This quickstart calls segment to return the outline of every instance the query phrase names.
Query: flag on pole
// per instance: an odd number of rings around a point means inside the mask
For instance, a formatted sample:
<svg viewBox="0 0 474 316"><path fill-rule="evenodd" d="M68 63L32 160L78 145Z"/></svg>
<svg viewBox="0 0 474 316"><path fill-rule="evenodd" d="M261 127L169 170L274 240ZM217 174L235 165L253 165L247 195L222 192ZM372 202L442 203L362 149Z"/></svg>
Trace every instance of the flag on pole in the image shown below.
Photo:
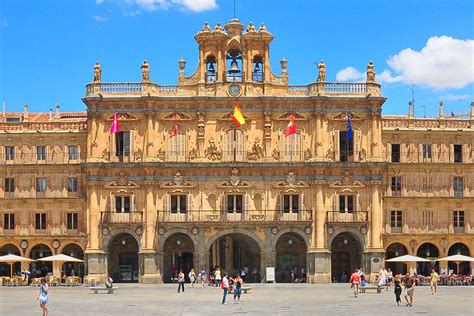
<svg viewBox="0 0 474 316"><path fill-rule="evenodd" d="M296 134L297 129L295 123L294 114L292 114L290 120L290 121L284 133L286 137L287 136L292 135L292 134Z"/></svg>
<svg viewBox="0 0 474 316"><path fill-rule="evenodd" d="M346 139L348 142L351 138L353 133L353 131L350 118L350 114L348 114L347 130L346 135Z"/></svg>
<svg viewBox="0 0 474 316"><path fill-rule="evenodd" d="M111 125L110 132L111 134L118 133L119 133L119 125L118 120L117 113L114 113L114 117L112 127Z"/></svg>
<svg viewBox="0 0 474 316"><path fill-rule="evenodd" d="M178 133L178 126L176 122L175 121L174 127L169 136L169 138L171 138L177 135Z"/></svg>
<svg viewBox="0 0 474 316"><path fill-rule="evenodd" d="M245 124L245 120L243 115L240 109L240 107L238 103L236 103L234 107L234 111L232 115L232 119L234 123L235 123L237 127L240 127Z"/></svg>

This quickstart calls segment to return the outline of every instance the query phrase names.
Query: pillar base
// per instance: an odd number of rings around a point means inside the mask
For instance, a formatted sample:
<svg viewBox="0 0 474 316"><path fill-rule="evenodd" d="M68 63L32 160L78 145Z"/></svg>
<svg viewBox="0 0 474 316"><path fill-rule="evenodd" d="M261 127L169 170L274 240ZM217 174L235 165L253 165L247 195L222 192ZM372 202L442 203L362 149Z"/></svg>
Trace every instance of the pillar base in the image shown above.
<svg viewBox="0 0 474 316"><path fill-rule="evenodd" d="M317 249L308 252L310 259L310 271L311 275L309 279L312 283L319 284L326 284L331 283L331 253L324 249Z"/></svg>
<svg viewBox="0 0 474 316"><path fill-rule="evenodd" d="M363 269L366 275L370 275L370 281L374 281L372 280L375 279L375 275L379 273L379 271L385 267L384 256L385 258L385 252L377 249L375 249L371 251L367 251L362 254L362 263Z"/></svg>
<svg viewBox="0 0 474 316"><path fill-rule="evenodd" d="M108 264L107 261L107 253L101 250L86 250L84 253L86 258L87 270L86 274L89 276L95 276L93 277L99 276L103 277L105 281L105 276L107 273Z"/></svg>
<svg viewBox="0 0 474 316"><path fill-rule="evenodd" d="M146 284L154 284L163 283L161 273L160 275L160 270L158 267L158 255L155 250L149 249L143 249L139 254L139 258L141 274L139 279L139 283Z"/></svg>
<svg viewBox="0 0 474 316"><path fill-rule="evenodd" d="M162 284L163 282L162 278L160 274L146 274L142 276L140 276L139 283L144 284Z"/></svg>

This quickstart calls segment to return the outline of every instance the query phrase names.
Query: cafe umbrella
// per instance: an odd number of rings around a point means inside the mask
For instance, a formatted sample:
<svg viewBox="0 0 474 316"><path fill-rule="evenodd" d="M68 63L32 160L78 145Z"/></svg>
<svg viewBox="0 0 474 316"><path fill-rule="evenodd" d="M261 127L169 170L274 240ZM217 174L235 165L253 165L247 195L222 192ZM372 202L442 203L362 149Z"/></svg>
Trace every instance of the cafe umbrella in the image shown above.
<svg viewBox="0 0 474 316"><path fill-rule="evenodd" d="M0 262L4 262L10 264L10 277L14 276L13 275L13 264L17 262L32 262L36 260L34 260L16 255L12 254L7 254L9 255L0 256Z"/></svg>

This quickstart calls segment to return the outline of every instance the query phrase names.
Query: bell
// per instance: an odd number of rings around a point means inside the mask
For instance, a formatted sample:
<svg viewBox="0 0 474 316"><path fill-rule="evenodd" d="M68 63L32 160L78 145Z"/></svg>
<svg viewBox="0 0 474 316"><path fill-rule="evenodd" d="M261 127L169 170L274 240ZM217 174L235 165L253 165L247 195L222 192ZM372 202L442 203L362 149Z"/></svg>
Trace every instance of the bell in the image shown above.
<svg viewBox="0 0 474 316"><path fill-rule="evenodd" d="M231 63L231 66L228 72L231 73L239 73L240 71L240 70L238 66L237 62L234 58Z"/></svg>
<svg viewBox="0 0 474 316"><path fill-rule="evenodd" d="M254 73L256 73L260 72L260 64L258 63L255 64Z"/></svg>
<svg viewBox="0 0 474 316"><path fill-rule="evenodd" d="M209 72L214 73L215 71L214 63L210 63L208 70Z"/></svg>

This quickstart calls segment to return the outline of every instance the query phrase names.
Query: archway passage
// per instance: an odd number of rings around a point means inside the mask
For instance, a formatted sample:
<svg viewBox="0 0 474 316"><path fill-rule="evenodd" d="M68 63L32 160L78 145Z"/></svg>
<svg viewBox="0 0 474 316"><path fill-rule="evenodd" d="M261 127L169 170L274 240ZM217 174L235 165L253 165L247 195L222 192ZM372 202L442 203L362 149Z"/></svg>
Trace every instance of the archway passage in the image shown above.
<svg viewBox="0 0 474 316"><path fill-rule="evenodd" d="M398 243L394 243L387 247L385 260L390 259L408 254L408 252L406 248L403 244ZM386 262L386 266L392 270L393 274L393 275L402 274L406 274L407 270L407 267L405 263L401 262Z"/></svg>
<svg viewBox="0 0 474 316"><path fill-rule="evenodd" d="M257 242L253 238L242 233L231 233L220 237L211 244L210 249L210 256L209 260L211 268L218 266L223 272L227 272L231 276L237 275L243 268L246 272L244 278L244 282L255 282L255 278L251 272L255 269L260 272L260 254L261 250ZM257 274L257 283L260 277Z"/></svg>
<svg viewBox="0 0 474 316"><path fill-rule="evenodd" d="M126 233L116 235L111 241L108 251L108 270L114 281L114 282L131 283L136 283L139 279L139 270L138 257L139 247L135 238L131 235Z"/></svg>
<svg viewBox="0 0 474 316"><path fill-rule="evenodd" d="M194 243L188 235L181 233L176 233L167 238L164 244L164 255L163 280L165 283L176 282L179 271L183 271L185 275L186 280L188 280L188 274L193 267L198 274L197 267L194 267Z"/></svg>
<svg viewBox="0 0 474 316"><path fill-rule="evenodd" d="M0 263L0 276L6 276L10 277L11 273L10 269L12 268L13 269L12 274L20 275L21 271L21 263L17 262L12 265L12 266L8 263ZM0 256L11 254L20 256L20 252L18 248L15 245L11 244L6 244L0 248Z"/></svg>
<svg viewBox="0 0 474 316"><path fill-rule="evenodd" d="M63 264L62 270L66 275L67 276L78 276L83 277L84 275L84 263L79 263L67 262ZM69 256L82 260L84 260L84 254L82 249L79 245L75 244L68 244L62 251L62 253Z"/></svg>
<svg viewBox="0 0 474 316"><path fill-rule="evenodd" d="M302 283L306 282L307 276L306 257L307 247L305 241L300 235L293 233L286 233L279 237L276 246L276 281L280 283L285 282L289 283L290 282Z"/></svg>
<svg viewBox="0 0 474 316"><path fill-rule="evenodd" d="M424 243L418 248L417 252L417 256L428 259L434 261L428 262L417 262L417 275L429 276L431 273L431 269L435 268L438 273L439 271L439 262L434 260L439 258L439 250L434 244L430 243Z"/></svg>
<svg viewBox="0 0 474 316"><path fill-rule="evenodd" d="M335 237L331 244L331 276L332 282L348 282L349 277L354 270L361 267L361 254L362 248L357 238L352 233L343 232Z"/></svg>
<svg viewBox="0 0 474 316"><path fill-rule="evenodd" d="M49 273L53 273L53 266L52 262L40 261L36 261L31 263L31 274L33 278L41 277L45 277ZM30 258L35 260L53 255L51 249L47 246L43 244L39 244L34 246L31 250L30 254Z"/></svg>
<svg viewBox="0 0 474 316"><path fill-rule="evenodd" d="M470 262L463 262L459 263L459 272L458 269L458 265L454 262L449 260L448 265L448 269L453 271L453 273L458 274L469 275L470 273ZM465 244L461 243L455 243L449 248L448 252L448 256L455 255L459 254L467 256L471 256L468 248Z"/></svg>

